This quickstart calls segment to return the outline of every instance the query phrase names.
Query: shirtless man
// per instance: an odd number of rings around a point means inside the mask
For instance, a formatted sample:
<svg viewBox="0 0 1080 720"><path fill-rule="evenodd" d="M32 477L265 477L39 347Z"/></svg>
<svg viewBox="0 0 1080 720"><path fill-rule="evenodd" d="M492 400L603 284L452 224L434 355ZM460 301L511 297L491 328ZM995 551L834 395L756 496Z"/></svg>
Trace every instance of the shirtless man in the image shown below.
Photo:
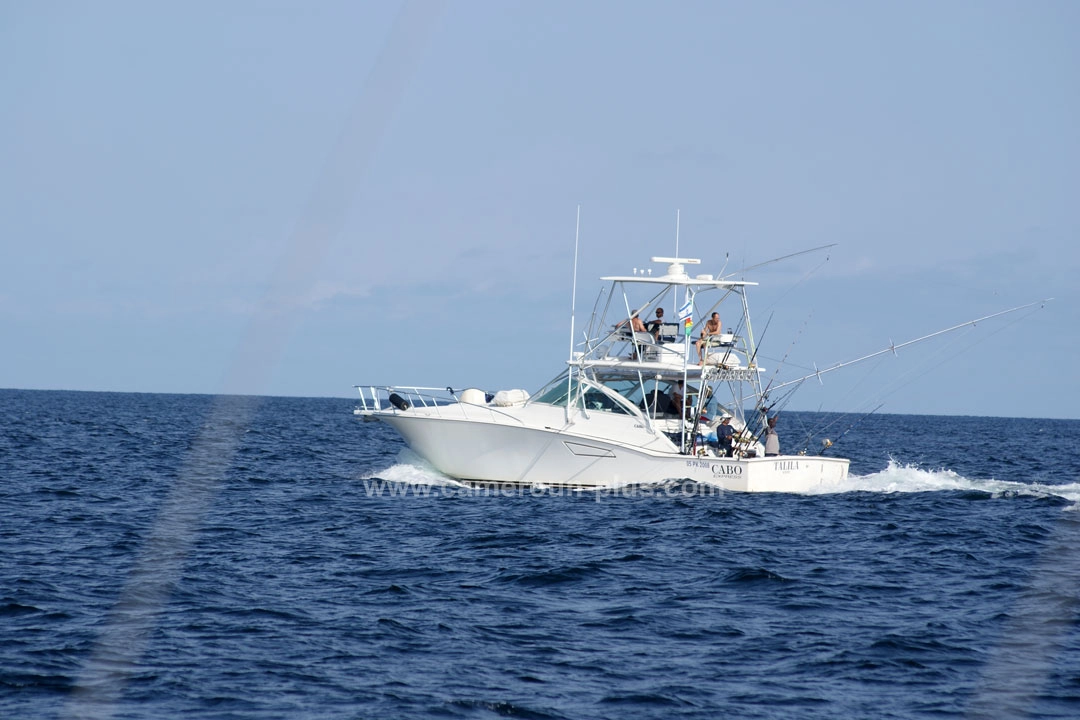
<svg viewBox="0 0 1080 720"><path fill-rule="evenodd" d="M637 313L634 313L629 320L633 332L647 332L645 325ZM628 321L628 320L624 320L619 322L616 327L623 327Z"/></svg>
<svg viewBox="0 0 1080 720"><path fill-rule="evenodd" d="M636 339L636 333L647 333L647 331L644 323L640 318L637 313L633 314L629 320L624 320L618 323L616 328L620 328L630 321L631 333ZM637 359L637 342L635 338L633 351L630 357L632 359Z"/></svg>
<svg viewBox="0 0 1080 720"><path fill-rule="evenodd" d="M699 365L703 363L703 347L710 336L721 334L721 324L720 317L718 312L713 312L711 318L706 322L701 335L696 343L696 346L699 358Z"/></svg>

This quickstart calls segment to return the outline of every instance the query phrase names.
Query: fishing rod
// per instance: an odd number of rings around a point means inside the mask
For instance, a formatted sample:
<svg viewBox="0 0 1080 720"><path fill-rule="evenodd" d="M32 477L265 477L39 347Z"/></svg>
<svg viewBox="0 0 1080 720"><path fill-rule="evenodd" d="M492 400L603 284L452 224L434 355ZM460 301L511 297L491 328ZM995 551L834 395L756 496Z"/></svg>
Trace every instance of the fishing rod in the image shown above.
<svg viewBox="0 0 1080 720"><path fill-rule="evenodd" d="M713 389L709 382L716 382L716 378L707 382L707 375L711 369L705 366L700 377L700 387L695 417L691 431L691 451L696 452L697 439L701 424L702 415L713 395ZM746 315L742 314L732 334L737 337L746 321ZM714 303L708 312L710 313L718 308L723 301L732 293L729 289L721 299ZM704 357L708 358L710 346L707 342L703 348ZM757 350L757 346L755 346L755 357ZM720 374L718 368L716 374ZM769 327L767 322L766 331ZM721 326L721 334L723 329Z"/></svg>
<svg viewBox="0 0 1080 720"><path fill-rule="evenodd" d="M762 431L758 434L750 433L750 437L739 445L745 444L748 447L755 443L760 442L765 433L768 428L768 421L769 413L775 405L762 410L761 413ZM777 411L772 417L778 420L780 416L781 411ZM744 423L744 433L749 429Z"/></svg>
<svg viewBox="0 0 1080 720"><path fill-rule="evenodd" d="M795 391L799 388L795 387L785 393L779 400L775 401L770 405L763 407L762 411L765 418L776 409L776 413L777 417L781 412L785 410L787 406L790 403Z"/></svg>
<svg viewBox="0 0 1080 720"><path fill-rule="evenodd" d="M868 417L875 413L883 407L885 403L881 403L872 410L859 418L840 434L834 442L826 438L823 442L822 450L817 454L820 456L824 456L827 450L832 447L838 442L855 427Z"/></svg>
<svg viewBox="0 0 1080 720"><path fill-rule="evenodd" d="M770 316L759 338L755 340L754 352L748 361L748 367L756 367L756 357L759 351L765 336L768 330L775 313L770 313Z"/></svg>
<svg viewBox="0 0 1080 720"><path fill-rule="evenodd" d="M1007 324L1003 327L995 331L978 342L984 342L995 335L1000 333L1012 326L1014 324L1023 320L1025 318L1021 317ZM844 436L864 419L885 405L883 401L879 406L859 419L844 431L840 437ZM881 400L894 393L905 385L911 382L910 380L902 385L897 385L892 389L880 396ZM948 348L948 344L937 353L940 355L944 353ZM839 420L829 424L825 429L839 422ZM932 363L926 363L928 368L925 372L929 370L929 365ZM824 450L822 450L822 454L824 454Z"/></svg>
<svg viewBox="0 0 1080 720"><path fill-rule="evenodd" d="M854 411L844 412L836 412L824 411L822 402L815 412L818 414L825 414L836 415L836 417L825 423L816 427L806 434L806 444L808 444L813 435L827 433L830 429L854 414ZM884 402L877 407L884 406Z"/></svg>
<svg viewBox="0 0 1080 720"><path fill-rule="evenodd" d="M805 282L830 260L828 254L818 265L808 271L800 278L786 289L783 294L776 298L768 308L770 310L778 305L790 294L798 287Z"/></svg>
<svg viewBox="0 0 1080 720"><path fill-rule="evenodd" d="M833 247L838 243L829 244L793 253L762 262L751 266L745 267L724 276L720 279L726 279L754 269L795 257Z"/></svg>
<svg viewBox="0 0 1080 720"><path fill-rule="evenodd" d="M773 388L773 384L776 380L788 356L800 337L803 331L809 322L812 312L800 327L782 358L778 364L769 382L764 389L760 391L759 398L755 404L756 408L760 410L764 406L769 393ZM779 384L776 389L781 387Z"/></svg>
<svg viewBox="0 0 1080 720"><path fill-rule="evenodd" d="M811 442L815 436L824 435L832 427L854 415L854 412L834 413L826 413L820 406L815 413L838 415L830 421L823 424L815 425L804 431L803 449L800 454L805 455L809 453ZM881 408L886 403L882 402L875 408L857 419L840 434L835 442L826 437L820 442L824 449L817 453L822 456L825 451L837 442L861 421Z"/></svg>
<svg viewBox="0 0 1080 720"><path fill-rule="evenodd" d="M701 416L703 409L703 404L702 400L705 395L705 389L704 374L699 381L698 396L698 401L695 408L695 414L690 436L691 440L690 445L691 454L696 455L696 450L698 431L700 424ZM685 385L684 389L688 390Z"/></svg>
<svg viewBox="0 0 1080 720"><path fill-rule="evenodd" d="M1011 308L966 322L899 344L892 344L887 348L856 359L851 361L841 363L825 369L820 370L815 367L815 372L774 386L770 383L769 387L761 394L761 402L763 406L768 392L774 392L785 387L791 387L780 400L774 402L763 410L766 415L779 404L781 411L805 381L813 377L817 377L820 383L822 374L874 358L879 357L890 351L895 355L897 349L904 347L969 326L973 326L980 322L1036 306L1042 307L1054 298L1048 298L1042 300ZM871 414L882 406L878 406Z"/></svg>
<svg viewBox="0 0 1080 720"><path fill-rule="evenodd" d="M830 429L847 420L859 411L855 410L850 412L836 413L828 413L836 416L831 419L825 417L807 431L804 450L809 450L810 442L814 436L824 436ZM855 383L841 398L851 395L857 387L873 373L875 369L871 369L863 379ZM788 391L790 397L801 387L801 383ZM820 414L824 412L822 403L816 411ZM878 400L883 400L886 395L878 396ZM873 401L868 399L864 405L868 405ZM884 362L885 358L881 358L878 363ZM883 401L879 407L884 405Z"/></svg>
<svg viewBox="0 0 1080 720"><path fill-rule="evenodd" d="M778 384L774 387L770 386L773 391L807 380L816 376L821 383L821 375L892 352L895 356L897 350L969 326L974 326L978 323L1038 305L1041 307L1054 298L1048 298L1042 300L1029 303L968 321L898 344L892 343L886 348L855 359L850 361L842 362L824 369L818 369L815 364L815 371L801 377Z"/></svg>
<svg viewBox="0 0 1080 720"><path fill-rule="evenodd" d="M730 253L725 251L725 260L724 265L721 270L717 275L717 277L723 277L723 274L726 269L730 259Z"/></svg>
<svg viewBox="0 0 1080 720"><path fill-rule="evenodd" d="M994 317L1025 308L1038 304L1039 303L1030 303L1026 305L1021 306L997 313L949 328L902 344L901 346L891 346L894 347L899 347L933 337L940 334L972 325L983 320ZM794 385L786 392L782 399L774 403L769 409L779 404L782 409L791 399L793 395L801 386L803 382L811 377L817 377L818 373L816 372L812 375L808 375L793 381ZM808 450L811 437L816 434L823 433L846 417L845 415L827 424L822 428L816 428L807 433L804 445L804 451ZM878 407L858 419L841 434L841 438L862 421L866 417L880 409L885 403L881 403ZM876 356L882 356L885 351L881 351L848 363L843 363L839 366L843 366L875 357ZM833 443L830 441L825 447L826 451ZM1003 330L997 330L994 334L1001 332ZM1016 320L1014 323L1020 321ZM821 381L819 376L819 383ZM1041 302L1047 302L1045 300Z"/></svg>
<svg viewBox="0 0 1080 720"><path fill-rule="evenodd" d="M752 369L756 367L756 358L773 319L775 313L771 313L760 336L754 340L754 349L753 353L748 359L748 368ZM738 410L741 417L745 431L748 426L745 413L740 400ZM755 410L759 410L761 403L761 395L755 403ZM760 379L755 377L757 387L760 387ZM745 321L745 316L740 322L739 328Z"/></svg>

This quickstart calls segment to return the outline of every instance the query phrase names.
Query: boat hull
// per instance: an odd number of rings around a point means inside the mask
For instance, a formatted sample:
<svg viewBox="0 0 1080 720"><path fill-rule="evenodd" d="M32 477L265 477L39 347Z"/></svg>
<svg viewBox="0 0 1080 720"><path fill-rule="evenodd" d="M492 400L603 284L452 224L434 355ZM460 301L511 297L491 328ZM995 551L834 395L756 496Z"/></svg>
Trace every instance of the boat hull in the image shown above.
<svg viewBox="0 0 1080 720"><path fill-rule="evenodd" d="M573 431L575 427L541 427L430 416L406 412L381 414L377 417L397 429L412 449L442 474L466 482L602 489L686 479L731 491L805 493L841 483L847 478L849 461L841 458L790 456L742 459L688 456L672 451L625 444Z"/></svg>

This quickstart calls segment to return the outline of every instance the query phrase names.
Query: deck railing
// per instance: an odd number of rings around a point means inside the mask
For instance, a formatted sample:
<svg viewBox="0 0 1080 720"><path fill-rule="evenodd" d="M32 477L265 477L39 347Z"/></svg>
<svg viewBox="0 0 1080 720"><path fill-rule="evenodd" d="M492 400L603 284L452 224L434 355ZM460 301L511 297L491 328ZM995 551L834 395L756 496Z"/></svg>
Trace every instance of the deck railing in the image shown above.
<svg viewBox="0 0 1080 720"><path fill-rule="evenodd" d="M524 425L522 420L487 404L464 402L459 399L456 392L449 387L441 388L430 387L357 385L360 397L360 412L364 414L394 409L401 412L407 412L390 401L390 395L396 395L411 408L421 408L433 412L435 416L446 419L452 419L459 417L466 419L477 419L477 413L486 414L492 422L504 418L510 420L517 424Z"/></svg>

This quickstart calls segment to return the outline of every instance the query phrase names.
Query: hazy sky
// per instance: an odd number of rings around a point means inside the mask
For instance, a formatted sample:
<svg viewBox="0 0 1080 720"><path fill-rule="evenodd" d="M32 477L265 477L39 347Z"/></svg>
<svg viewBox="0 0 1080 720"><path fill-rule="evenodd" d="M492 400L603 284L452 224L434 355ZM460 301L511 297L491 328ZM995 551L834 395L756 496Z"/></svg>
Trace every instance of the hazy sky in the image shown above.
<svg viewBox="0 0 1080 720"><path fill-rule="evenodd" d="M701 273L737 267L831 242L836 248L746 275L763 285L750 299L766 331L762 363L788 377L1021 303L1054 296L1044 310L978 326L945 341L806 384L789 408L853 410L886 402L882 412L1080 417L1080 292L1080 2L451 2L0 2L0 387L134 391L348 396L357 382L536 389L558 372L567 354L575 212L582 205L578 309L591 310L600 275L626 273L674 250L676 209L681 210L680 253L705 260Z"/></svg>

